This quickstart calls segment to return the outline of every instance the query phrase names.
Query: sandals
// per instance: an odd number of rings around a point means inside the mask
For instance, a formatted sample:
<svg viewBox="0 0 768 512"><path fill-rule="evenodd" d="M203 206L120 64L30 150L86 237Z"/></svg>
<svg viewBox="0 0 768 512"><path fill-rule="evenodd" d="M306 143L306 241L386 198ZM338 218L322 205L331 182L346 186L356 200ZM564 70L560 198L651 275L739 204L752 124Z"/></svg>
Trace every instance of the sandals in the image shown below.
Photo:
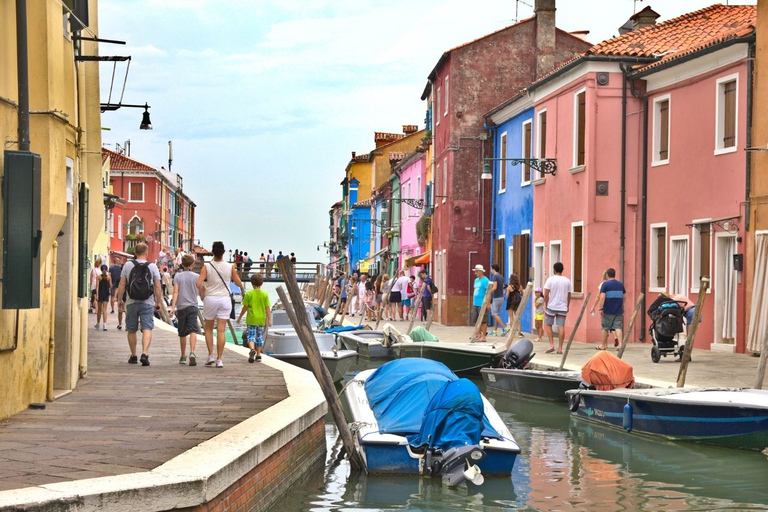
<svg viewBox="0 0 768 512"><path fill-rule="evenodd" d="M546 350L545 353L551 353L555 352L555 349L554 348L550 348Z"/></svg>
<svg viewBox="0 0 768 512"><path fill-rule="evenodd" d="M596 350L600 351L601 350L607 350L607 347L596 346L595 349Z"/></svg>

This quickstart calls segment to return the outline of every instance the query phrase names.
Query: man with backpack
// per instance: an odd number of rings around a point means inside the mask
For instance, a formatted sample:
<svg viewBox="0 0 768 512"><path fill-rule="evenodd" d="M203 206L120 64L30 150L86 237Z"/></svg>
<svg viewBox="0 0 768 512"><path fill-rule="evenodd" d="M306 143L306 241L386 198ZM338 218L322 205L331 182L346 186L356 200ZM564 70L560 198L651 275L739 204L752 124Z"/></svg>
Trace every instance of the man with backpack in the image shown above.
<svg viewBox="0 0 768 512"><path fill-rule="evenodd" d="M422 284L426 284L422 298L421 305L421 320L426 322L428 314L432 307L433 296L438 290L433 281L424 268L419 272Z"/></svg>
<svg viewBox="0 0 768 512"><path fill-rule="evenodd" d="M161 277L156 264L147 262L146 258L148 249L146 243L140 243L135 246L135 260L126 262L123 268L117 293L120 307L125 303L126 307L126 328L130 353L129 364L136 364L140 361L143 366L150 366L148 355L154 324L154 310L163 303L161 295ZM142 350L141 357L137 358L136 351L139 322L141 323L142 339ZM127 298L122 294L125 290Z"/></svg>

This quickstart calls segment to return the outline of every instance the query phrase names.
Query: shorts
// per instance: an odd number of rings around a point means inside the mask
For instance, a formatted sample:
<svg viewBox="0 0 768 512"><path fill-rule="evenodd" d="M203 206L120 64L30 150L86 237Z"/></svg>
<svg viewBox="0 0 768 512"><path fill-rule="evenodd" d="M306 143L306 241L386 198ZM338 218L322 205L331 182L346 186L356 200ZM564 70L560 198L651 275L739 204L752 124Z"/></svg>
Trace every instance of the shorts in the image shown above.
<svg viewBox="0 0 768 512"><path fill-rule="evenodd" d="M341 297L340 302L342 303L340 304L345 304L347 301L347 297Z"/></svg>
<svg viewBox="0 0 768 512"><path fill-rule="evenodd" d="M482 306L473 306L471 318L471 322L472 324L476 324ZM483 317L482 321L482 325L487 325L488 323L488 316L486 313Z"/></svg>
<svg viewBox="0 0 768 512"><path fill-rule="evenodd" d="M260 325L247 325L246 332L246 341L249 343L254 343L258 347L263 347L264 341L264 335L265 327Z"/></svg>
<svg viewBox="0 0 768 512"><path fill-rule="evenodd" d="M535 321L543 321L545 316L544 313L535 313L534 317Z"/></svg>
<svg viewBox="0 0 768 512"><path fill-rule="evenodd" d="M193 333L199 333L198 318L198 308L195 306L184 308L176 311L177 325L178 337L185 337Z"/></svg>
<svg viewBox="0 0 768 512"><path fill-rule="evenodd" d="M411 298L401 299L401 303L403 306L410 307L411 305Z"/></svg>
<svg viewBox="0 0 768 512"><path fill-rule="evenodd" d="M127 310L125 322L127 332L134 333L139 330L139 321L141 324L141 331L152 330L154 327L154 312L155 308L154 304L148 303L132 303L127 306Z"/></svg>
<svg viewBox="0 0 768 512"><path fill-rule="evenodd" d="M390 302L390 293L388 292L382 294L382 303L386 304Z"/></svg>
<svg viewBox="0 0 768 512"><path fill-rule="evenodd" d="M113 286L110 290L110 296L112 296L114 297L118 288L118 286Z"/></svg>
<svg viewBox="0 0 768 512"><path fill-rule="evenodd" d="M206 296L204 299L204 308L203 315L205 320L208 321L216 319L223 319L227 320L230 319L230 314L232 306L230 297L228 296Z"/></svg>
<svg viewBox="0 0 768 512"><path fill-rule="evenodd" d="M545 311L545 324L551 326L556 323L559 327L564 327L565 323L565 319L568 311L558 311L550 310L548 307Z"/></svg>
<svg viewBox="0 0 768 512"><path fill-rule="evenodd" d="M623 327L623 314L618 314L614 315L608 314L603 314L601 320L601 325L602 329L608 331L617 330L621 330Z"/></svg>
<svg viewBox="0 0 768 512"><path fill-rule="evenodd" d="M400 303L401 301L401 292L397 292L394 291L390 292L388 302L393 303Z"/></svg>
<svg viewBox="0 0 768 512"><path fill-rule="evenodd" d="M492 298L491 307L491 314L494 315L500 315L502 306L504 302L504 297L502 296L503 297Z"/></svg>

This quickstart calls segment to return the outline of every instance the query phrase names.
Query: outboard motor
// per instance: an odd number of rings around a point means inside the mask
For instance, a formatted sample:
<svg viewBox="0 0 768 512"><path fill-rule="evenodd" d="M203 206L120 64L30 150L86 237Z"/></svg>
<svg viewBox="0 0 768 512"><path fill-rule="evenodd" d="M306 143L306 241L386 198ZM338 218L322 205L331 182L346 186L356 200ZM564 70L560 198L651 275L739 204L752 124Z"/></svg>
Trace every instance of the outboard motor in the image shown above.
<svg viewBox="0 0 768 512"><path fill-rule="evenodd" d="M505 354L502 361L503 368L514 369L521 369L525 368L535 355L533 352L534 346L530 340L526 339L521 339L514 343Z"/></svg>
<svg viewBox="0 0 768 512"><path fill-rule="evenodd" d="M466 481L470 481L477 485L481 485L484 479L479 469L476 465L481 460L486 457L486 453L476 445L467 445L459 447L452 448L444 452L440 468L440 473L443 484L451 486L458 486Z"/></svg>

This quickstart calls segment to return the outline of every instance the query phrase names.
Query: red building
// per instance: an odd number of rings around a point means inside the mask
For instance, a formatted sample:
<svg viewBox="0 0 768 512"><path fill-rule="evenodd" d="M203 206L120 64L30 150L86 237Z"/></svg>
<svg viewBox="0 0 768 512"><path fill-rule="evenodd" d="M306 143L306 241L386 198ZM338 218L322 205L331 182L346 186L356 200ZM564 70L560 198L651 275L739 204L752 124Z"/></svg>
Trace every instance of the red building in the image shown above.
<svg viewBox="0 0 768 512"><path fill-rule="evenodd" d="M434 201L432 259L436 283L440 291L436 306L440 323L448 325L467 325L473 284L471 268L481 263L487 270L490 266L491 216L492 201L490 180L481 180L484 158L494 156L484 124L484 114L515 95L522 89L550 72L556 67L592 46L583 39L555 28L555 0L536 0L534 17L445 52L431 72L422 99L429 101L428 117L434 145L432 167Z"/></svg>
<svg viewBox="0 0 768 512"><path fill-rule="evenodd" d="M157 169L119 153L102 147L102 157L105 165L109 170L109 181L112 194L119 198L107 219L107 223L110 234L110 251L132 253L136 244L142 241L146 242L149 248L149 261L156 260L161 250L170 248L177 252L179 248L191 253L195 242L194 223L194 212L196 206L182 190L182 177L163 168Z"/></svg>

